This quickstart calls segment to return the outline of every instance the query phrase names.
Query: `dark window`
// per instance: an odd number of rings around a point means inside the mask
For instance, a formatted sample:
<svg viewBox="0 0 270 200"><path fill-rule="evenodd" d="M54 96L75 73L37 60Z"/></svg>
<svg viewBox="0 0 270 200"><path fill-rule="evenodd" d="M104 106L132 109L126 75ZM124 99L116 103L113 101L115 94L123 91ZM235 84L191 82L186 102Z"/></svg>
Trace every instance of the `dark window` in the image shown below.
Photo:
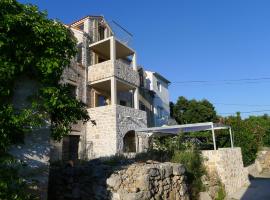
<svg viewBox="0 0 270 200"><path fill-rule="evenodd" d="M68 84L69 94L70 92L71 96L73 96L75 99L77 96L77 86L70 84Z"/></svg>
<svg viewBox="0 0 270 200"><path fill-rule="evenodd" d="M107 105L106 101L106 97L101 95L98 95L98 106L103 106Z"/></svg>
<svg viewBox="0 0 270 200"><path fill-rule="evenodd" d="M78 50L76 60L78 63L82 63L82 46L81 43L78 47Z"/></svg>
<svg viewBox="0 0 270 200"><path fill-rule="evenodd" d="M140 87L144 87L144 78L142 74L140 74Z"/></svg>
<svg viewBox="0 0 270 200"><path fill-rule="evenodd" d="M158 91L162 92L161 91L161 84L158 80L157 83L157 87Z"/></svg>
<svg viewBox="0 0 270 200"><path fill-rule="evenodd" d="M62 155L62 159L65 161L70 160L74 160L72 161L78 160L78 156L79 144L80 136L76 135L67 135L69 136L64 136L63 139L62 151L63 151Z"/></svg>
<svg viewBox="0 0 270 200"><path fill-rule="evenodd" d="M98 63L104 62L107 61L103 58L99 56L98 59Z"/></svg>
<svg viewBox="0 0 270 200"><path fill-rule="evenodd" d="M127 105L127 102L122 100L120 100L120 105L125 106Z"/></svg>
<svg viewBox="0 0 270 200"><path fill-rule="evenodd" d="M157 110L158 117L160 120L163 116L163 108L159 106L158 105Z"/></svg>
<svg viewBox="0 0 270 200"><path fill-rule="evenodd" d="M77 26L77 28L83 31L84 29L84 24L80 24L82 25Z"/></svg>
<svg viewBox="0 0 270 200"><path fill-rule="evenodd" d="M129 152L136 152L136 144L135 133L134 131L130 131L126 133L123 139L123 151L128 153Z"/></svg>
<svg viewBox="0 0 270 200"><path fill-rule="evenodd" d="M144 104L140 102L140 103L139 107L140 105L140 110L145 111L146 111L146 108Z"/></svg>
<svg viewBox="0 0 270 200"><path fill-rule="evenodd" d="M104 35L105 31L105 27L101 26L100 25L98 29L99 35L99 40L103 40L105 37L105 33Z"/></svg>

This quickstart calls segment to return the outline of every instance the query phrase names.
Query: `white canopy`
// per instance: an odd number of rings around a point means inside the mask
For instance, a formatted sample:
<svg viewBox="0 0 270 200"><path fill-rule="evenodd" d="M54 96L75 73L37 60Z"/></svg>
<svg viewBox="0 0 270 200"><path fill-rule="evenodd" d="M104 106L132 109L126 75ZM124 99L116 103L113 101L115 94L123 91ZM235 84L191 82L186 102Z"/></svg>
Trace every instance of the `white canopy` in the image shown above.
<svg viewBox="0 0 270 200"><path fill-rule="evenodd" d="M219 124L215 124L212 122L204 122L206 123L201 123L187 124L170 126L156 127L147 128L143 128L135 130L136 133L144 133L148 135L149 137L152 136L163 136L176 135L182 132L184 133L187 132L208 131L212 131L213 142L214 146L214 150L216 150L215 130L228 129L229 131L231 143L231 147L233 148L233 141L231 127L226 125Z"/></svg>

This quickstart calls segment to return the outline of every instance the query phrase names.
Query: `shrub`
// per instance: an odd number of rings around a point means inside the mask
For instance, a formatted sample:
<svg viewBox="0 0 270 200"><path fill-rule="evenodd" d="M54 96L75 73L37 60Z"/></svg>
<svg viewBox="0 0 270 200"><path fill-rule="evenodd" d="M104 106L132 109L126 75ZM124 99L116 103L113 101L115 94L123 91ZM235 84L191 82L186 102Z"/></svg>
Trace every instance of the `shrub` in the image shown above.
<svg viewBox="0 0 270 200"><path fill-rule="evenodd" d="M201 182L201 177L206 173L202 164L202 157L200 153L200 151L195 148L193 148L193 149L181 151L175 151L172 157L171 161L183 164L186 168L187 172L187 182L188 182L192 198L195 199L200 191L202 191L203 187L202 180Z"/></svg>
<svg viewBox="0 0 270 200"><path fill-rule="evenodd" d="M0 163L0 199L3 200L32 200L36 199L35 197L26 192L26 191L30 189L28 187L23 179L19 177L18 172L18 167L20 166L10 155L6 154L2 154L1 156Z"/></svg>
<svg viewBox="0 0 270 200"><path fill-rule="evenodd" d="M189 188L191 195L191 199L196 199L199 192L203 190L203 185L201 179L201 177L205 174L205 170L203 166L203 159L200 151L197 147L197 144L187 139L181 132L178 136L172 137L164 137L154 138L153 143L154 141L154 149L147 153L149 157L150 155L152 159L158 158L157 160L162 162L167 161L183 164L186 168L187 172L187 183L189 184ZM144 158L150 159L144 154Z"/></svg>

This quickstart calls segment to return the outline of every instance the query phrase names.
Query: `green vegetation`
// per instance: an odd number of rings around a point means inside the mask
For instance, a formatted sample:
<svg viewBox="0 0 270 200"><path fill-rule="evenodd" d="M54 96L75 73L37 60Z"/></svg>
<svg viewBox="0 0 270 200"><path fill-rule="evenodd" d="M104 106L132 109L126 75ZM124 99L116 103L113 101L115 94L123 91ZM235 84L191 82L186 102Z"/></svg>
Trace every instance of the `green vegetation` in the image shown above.
<svg viewBox="0 0 270 200"><path fill-rule="evenodd" d="M224 187L219 181L219 191L218 189L217 195L215 199L216 200L224 200L226 197L226 192Z"/></svg>
<svg viewBox="0 0 270 200"><path fill-rule="evenodd" d="M171 103L170 104L171 110L176 121L180 124L194 123L205 122L213 121L213 122L217 121L217 115L214 107L208 100L204 99L200 101L194 100L195 99L189 100L188 101L185 97L181 96L180 96L175 104Z"/></svg>
<svg viewBox="0 0 270 200"><path fill-rule="evenodd" d="M192 199L196 199L199 192L203 190L203 186L201 178L206 172L203 166L203 159L200 152L195 144L191 142L186 140L182 133L175 137L158 137L154 139L154 148L153 152L149 151L150 155L159 155L163 160L158 161L168 161L182 164L186 167L187 173L187 180L189 187Z"/></svg>
<svg viewBox="0 0 270 200"><path fill-rule="evenodd" d="M177 99L176 104L171 103L170 105L172 113L172 117L176 119L179 124L192 123L207 122L211 121L214 122L220 122L227 125L231 125L234 136L234 145L242 148L243 161L245 166L252 164L255 161L258 150L263 146L270 146L270 118L268 115L258 116L251 116L243 120L238 112L236 116L221 117L216 115L215 107L207 100L195 101L197 100L188 100L182 96ZM212 136L207 132L198 132L189 134L189 137L199 139L201 142L199 148L202 149L211 149L213 145ZM221 131L216 131L216 140L218 148L225 147L230 147L230 140L228 132L224 130L219 130Z"/></svg>
<svg viewBox="0 0 270 200"><path fill-rule="evenodd" d="M270 128L270 118L268 115L258 116L252 116L246 119L242 119L239 112L238 114L237 112L237 116L231 116L224 119L224 123L231 126L234 134L234 140L235 146L241 147L242 151L244 165L246 166L251 164L255 161L258 150L263 146L269 146ZM228 142L227 144L224 145L228 145Z"/></svg>
<svg viewBox="0 0 270 200"><path fill-rule="evenodd" d="M38 10L37 6L20 4L15 0L1 0L0 3L0 139L0 175L0 199L28 199L23 191L25 185L23 181L18 177L16 168L8 168L16 164L8 162L6 155L7 150L10 145L19 142L23 142L24 134L31 130L31 126L40 126L45 119L51 121L52 138L58 140L70 132L71 124L79 120L88 121L89 117L85 108L84 104L78 101L70 94L68 86L60 83L62 74L65 67L69 65L71 59L76 53L76 41L71 32L64 26L58 22L47 18L47 14ZM25 75L34 79L40 84L38 92L34 94L29 107L17 111L12 103L14 84L18 77Z"/></svg>

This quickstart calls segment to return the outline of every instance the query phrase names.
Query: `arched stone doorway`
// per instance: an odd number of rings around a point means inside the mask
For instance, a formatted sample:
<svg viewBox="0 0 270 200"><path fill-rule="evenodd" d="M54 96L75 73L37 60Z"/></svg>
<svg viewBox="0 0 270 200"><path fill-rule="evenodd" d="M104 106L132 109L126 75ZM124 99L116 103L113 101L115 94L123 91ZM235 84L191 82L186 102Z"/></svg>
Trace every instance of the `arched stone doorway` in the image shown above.
<svg viewBox="0 0 270 200"><path fill-rule="evenodd" d="M136 142L135 131L131 130L133 131L128 131L125 135L123 139L123 152L125 153L136 152Z"/></svg>

